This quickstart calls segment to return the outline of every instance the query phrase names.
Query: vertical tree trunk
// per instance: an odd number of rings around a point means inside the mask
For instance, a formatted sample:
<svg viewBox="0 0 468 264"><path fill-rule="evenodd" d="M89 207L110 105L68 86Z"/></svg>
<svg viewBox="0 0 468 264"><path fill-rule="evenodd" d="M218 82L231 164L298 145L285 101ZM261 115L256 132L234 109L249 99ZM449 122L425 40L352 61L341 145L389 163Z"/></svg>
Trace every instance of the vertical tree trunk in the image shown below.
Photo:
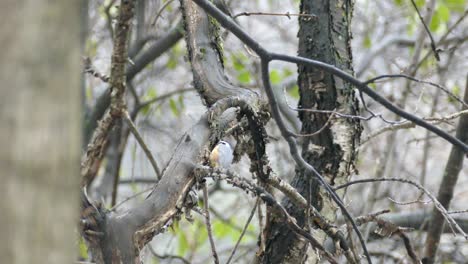
<svg viewBox="0 0 468 264"><path fill-rule="evenodd" d="M0 166L1 170L0 197L0 263L73 263L76 250L76 235L74 226L77 222L80 142L81 138L80 97L80 1L12 0L2 0L0 4L0 42L2 46L0 54L0 142Z"/></svg>
<svg viewBox="0 0 468 264"><path fill-rule="evenodd" d="M300 29L299 34L299 55L332 64L352 73L352 58L350 46L350 29L352 5L351 1L341 0L301 0L300 13L316 15L316 18L304 17L299 18ZM315 136L303 138L302 146L304 159L315 167L332 185L346 182L353 168L356 156L355 148L359 139L361 129L359 122L348 119L332 119L321 133ZM357 103L351 86L323 71L311 67L299 66L299 74L298 83L300 90L299 108L330 110L348 114L355 114L358 110ZM307 243L292 232L280 221L272 219L267 226L267 238L265 254L262 263L304 263L307 259ZM322 214L330 220L335 218L335 208L331 200L324 195L313 175L309 175L297 169L292 185L298 189L304 197L308 198L313 206L320 210ZM302 122L302 134L308 134L313 133L321 129L331 116L320 113L300 112L299 116ZM307 226L307 219L304 212L285 199L282 203L297 220L300 226ZM316 262L316 258L312 255L307 260L311 263Z"/></svg>

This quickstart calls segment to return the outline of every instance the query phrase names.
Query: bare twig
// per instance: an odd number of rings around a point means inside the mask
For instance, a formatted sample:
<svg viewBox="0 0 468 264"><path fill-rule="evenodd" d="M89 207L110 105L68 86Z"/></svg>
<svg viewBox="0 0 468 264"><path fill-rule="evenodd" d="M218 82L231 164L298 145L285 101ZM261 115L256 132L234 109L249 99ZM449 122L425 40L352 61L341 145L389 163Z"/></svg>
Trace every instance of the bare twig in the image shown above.
<svg viewBox="0 0 468 264"><path fill-rule="evenodd" d="M145 153L152 166L154 170L158 180L161 178L161 173L155 159L154 158L151 152L141 136L138 130L132 120L128 112L129 111L124 111L124 117L128 124L132 133Z"/></svg>
<svg viewBox="0 0 468 264"><path fill-rule="evenodd" d="M337 263L331 254L325 250L321 243L320 243L308 232L297 225L297 221L291 216L281 204L277 202L275 198L263 188L257 185L250 180L238 176L231 171L227 171L223 169L216 169L201 166L197 167L199 176L206 177L211 177L217 180L225 180L229 183L247 192L253 193L265 202L273 210L272 212L279 216L284 218L286 224L292 231L308 240L312 247L318 250L332 263Z"/></svg>
<svg viewBox="0 0 468 264"><path fill-rule="evenodd" d="M386 75L381 75L371 79L365 82L365 84L375 83L378 80L385 78L403 78L416 82L430 85L435 87L441 90L449 96L463 105L467 107L468 107L468 103L466 103L460 98L454 94L446 88L441 85L432 82L426 81L421 80L405 74L388 74Z"/></svg>
<svg viewBox="0 0 468 264"><path fill-rule="evenodd" d="M468 9L466 9L461 17L449 28L441 38L439 41L439 43L440 43L444 42L453 30L468 16ZM418 69L429 56L432 52L432 50L430 51L428 51L425 55L419 62L416 66L415 69ZM464 40L459 40L462 41Z"/></svg>
<svg viewBox="0 0 468 264"><path fill-rule="evenodd" d="M468 209L466 210L461 210L453 211L449 211L448 214L459 214L468 213Z"/></svg>
<svg viewBox="0 0 468 264"><path fill-rule="evenodd" d="M148 245L148 247L153 256L154 256L160 259L176 259L181 261L185 264L190 264L192 263L188 260L180 256L175 255L163 254L164 255L159 254L155 251L151 245Z"/></svg>
<svg viewBox="0 0 468 264"><path fill-rule="evenodd" d="M235 245L227 261L226 260L226 264L229 264L232 259L234 256L241 241L252 219L255 214L257 208L259 204L259 198L257 198L257 200L245 225L240 236Z"/></svg>
<svg viewBox="0 0 468 264"><path fill-rule="evenodd" d="M219 258L217 253L212 231L211 221L210 218L208 192L206 183L207 182L203 183L203 195L204 199L205 217L205 221L208 235L211 247L212 254L214 261L215 264L219 264Z"/></svg>
<svg viewBox="0 0 468 264"><path fill-rule="evenodd" d="M175 0L169 0L165 3L164 3L158 11L152 23L151 22L151 26L155 26L158 20L161 16L162 12Z"/></svg>
<svg viewBox="0 0 468 264"><path fill-rule="evenodd" d="M236 223L229 218L227 218L222 214L213 208L210 208L210 212L218 219L228 226L240 232L244 231L243 227L236 225ZM249 230L245 230L247 231L245 233L253 238L254 238L258 235L256 233ZM213 194L210 192L209 190L209 194ZM225 191L224 189L223 192Z"/></svg>
<svg viewBox="0 0 468 264"><path fill-rule="evenodd" d="M333 119L334 115L333 113L332 113L324 125L319 129L313 133L305 134L300 134L292 132L291 133L296 137L312 137L317 135L324 131L329 125Z"/></svg>
<svg viewBox="0 0 468 264"><path fill-rule="evenodd" d="M431 41L431 47L435 57L438 60L436 61L440 61L440 57L439 56L437 48L436 50L436 45L433 37L426 23L421 15L417 6L414 1L415 0L411 0L412 4L416 11L420 20L424 27Z"/></svg>
<svg viewBox="0 0 468 264"><path fill-rule="evenodd" d="M417 126L413 123L408 121L405 121L401 123L396 125L387 126L380 129L368 136L364 139L361 142L361 146L363 145L373 138L374 138L388 131L394 131L404 129L414 128ZM425 120L431 123L436 124L449 121L459 117L462 116L468 115L468 110L464 110L447 116L437 117L427 117L422 119Z"/></svg>
<svg viewBox="0 0 468 264"><path fill-rule="evenodd" d="M397 201L394 199L390 197L388 197L389 200L396 204L401 205L408 205L416 203L425 204L427 204L431 202L431 200L424 201L420 199L424 194L425 193L421 192L417 199L412 201L405 202L401 202Z"/></svg>
<svg viewBox="0 0 468 264"><path fill-rule="evenodd" d="M115 205L110 209L110 211L114 211L119 207L128 201L134 198L139 196L140 195L152 190L155 187L149 187L128 197L122 201Z"/></svg>
<svg viewBox="0 0 468 264"><path fill-rule="evenodd" d="M431 193L425 188L419 184L410 180L402 178L381 178L377 179L373 178L368 179L363 179L352 181L341 185L334 188L335 191L355 184L359 184L373 182L380 182L384 181L397 182L406 183L414 186L423 192L431 199L434 204L435 208L439 211L449 224L455 234L454 228L465 238L468 239L468 236L452 217L449 215L447 211L432 193Z"/></svg>
<svg viewBox="0 0 468 264"><path fill-rule="evenodd" d="M360 225L370 222L376 222L379 227L380 231L379 233L384 236L397 235L401 237L403 241L408 254L414 264L419 264L421 263L415 252L410 240L404 232L407 231L411 231L407 228L400 227L389 221L378 217L379 215L384 214L390 212L390 210L384 210L382 211L359 217L355 221Z"/></svg>
<svg viewBox="0 0 468 264"><path fill-rule="evenodd" d="M287 12L285 13L281 13L261 12L241 12L241 13L234 15L233 18L236 18L242 16L284 16L290 19L294 16L299 17L305 17L315 19L317 18L317 16L310 14L300 14Z"/></svg>
<svg viewBox="0 0 468 264"><path fill-rule="evenodd" d="M411 241L407 235L403 232L400 230L398 233L398 234L402 239L404 243L406 251L407 251L408 255L414 264L420 264L421 262L421 261L417 256L411 243Z"/></svg>
<svg viewBox="0 0 468 264"><path fill-rule="evenodd" d="M195 91L194 88L184 88L182 89L176 90L156 97L148 100L139 104L137 109L138 111L147 106L153 103L164 100L178 94L182 94L188 92Z"/></svg>
<svg viewBox="0 0 468 264"><path fill-rule="evenodd" d="M102 74L93 67L91 60L89 57L83 57L84 71L84 72L93 76L96 78L97 78L106 83L109 82L110 78L109 76Z"/></svg>

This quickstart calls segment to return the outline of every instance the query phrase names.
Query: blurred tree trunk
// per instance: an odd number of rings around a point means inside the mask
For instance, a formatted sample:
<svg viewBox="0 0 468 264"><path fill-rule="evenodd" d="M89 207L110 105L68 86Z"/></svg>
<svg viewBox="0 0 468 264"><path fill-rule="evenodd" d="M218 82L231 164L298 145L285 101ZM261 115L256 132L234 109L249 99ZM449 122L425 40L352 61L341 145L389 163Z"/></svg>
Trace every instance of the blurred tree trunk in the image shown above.
<svg viewBox="0 0 468 264"><path fill-rule="evenodd" d="M2 48L0 55L0 79L2 86L0 90L0 166L1 170L0 199L0 233L3 237L0 241L0 263L72 263L77 249L74 228L78 218L78 195L81 118L80 113L80 1L14 0L1 0L0 5L0 41Z"/></svg>
<svg viewBox="0 0 468 264"><path fill-rule="evenodd" d="M352 73L352 58L350 46L351 35L350 30L352 7L351 1L343 0L301 0L300 13L316 15L318 17L300 17L299 22L300 26L299 35L299 55L331 64ZM361 129L359 122L348 119L332 119L321 133L315 136L304 137L302 143L302 154L306 161L315 167L331 185L340 184L347 181L354 168L357 147ZM327 110L334 110L341 113L355 114L359 111L352 87L340 79L312 67L299 66L298 84L300 89L300 97L299 108ZM272 218L266 227L266 248L262 263L313 263L317 261L314 255L307 256L308 243L289 230L287 226L280 220ZM322 189L313 176L296 169L296 174L292 181L293 186L330 220L335 220L335 206L328 196L323 195ZM320 130L329 120L330 116L322 113L300 112L299 116L302 122L302 134L310 134ZM308 228L308 224L305 212L293 205L289 200L285 199L282 203L297 220L299 225Z"/></svg>

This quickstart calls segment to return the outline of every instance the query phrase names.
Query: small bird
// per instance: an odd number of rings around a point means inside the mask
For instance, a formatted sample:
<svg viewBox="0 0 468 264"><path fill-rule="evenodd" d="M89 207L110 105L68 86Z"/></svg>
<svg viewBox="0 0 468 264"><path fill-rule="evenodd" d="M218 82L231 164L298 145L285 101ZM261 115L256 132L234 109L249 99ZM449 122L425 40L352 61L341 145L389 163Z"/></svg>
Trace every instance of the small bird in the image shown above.
<svg viewBox="0 0 468 264"><path fill-rule="evenodd" d="M210 159L210 166L214 168L229 168L233 160L233 150L231 146L228 142L224 141L219 141L217 145L215 146L210 154L209 161Z"/></svg>

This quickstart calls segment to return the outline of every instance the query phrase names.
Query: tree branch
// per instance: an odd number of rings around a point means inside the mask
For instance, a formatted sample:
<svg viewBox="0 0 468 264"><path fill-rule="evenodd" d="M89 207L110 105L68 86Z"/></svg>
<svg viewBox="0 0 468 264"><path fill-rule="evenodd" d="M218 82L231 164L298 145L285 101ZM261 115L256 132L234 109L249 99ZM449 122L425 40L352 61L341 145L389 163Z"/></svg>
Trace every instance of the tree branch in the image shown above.
<svg viewBox="0 0 468 264"><path fill-rule="evenodd" d="M99 123L98 127L95 131L81 163L82 186L87 186L94 178L102 158L105 146L107 143L108 135L114 124L115 119L120 118L125 107L124 99L125 85L125 65L127 61L127 43L131 20L133 16L133 11L134 1L122 1L118 18L115 34L111 65L110 83L111 87L110 104L110 108Z"/></svg>
<svg viewBox="0 0 468 264"><path fill-rule="evenodd" d="M146 155L152 166L159 181L161 178L161 173L156 161L153 156L147 145L138 131L129 114L128 111L125 110L123 115L127 122L133 135L134 135L136 139Z"/></svg>
<svg viewBox="0 0 468 264"><path fill-rule="evenodd" d="M457 183L459 174L462 168L464 158L463 156L463 152L456 148L452 147L443 175L442 181L439 188L438 198L444 208L448 209L452 200L455 187ZM444 224L443 218L446 217L438 211L436 207L435 207L432 214L432 220L429 225L429 230L425 245L425 263L434 263ZM461 140L468 144L468 115L461 117L457 129L456 136ZM468 103L468 76L467 76L465 88L464 100ZM462 109L468 110L466 106ZM465 238L468 239L468 238L465 234Z"/></svg>

